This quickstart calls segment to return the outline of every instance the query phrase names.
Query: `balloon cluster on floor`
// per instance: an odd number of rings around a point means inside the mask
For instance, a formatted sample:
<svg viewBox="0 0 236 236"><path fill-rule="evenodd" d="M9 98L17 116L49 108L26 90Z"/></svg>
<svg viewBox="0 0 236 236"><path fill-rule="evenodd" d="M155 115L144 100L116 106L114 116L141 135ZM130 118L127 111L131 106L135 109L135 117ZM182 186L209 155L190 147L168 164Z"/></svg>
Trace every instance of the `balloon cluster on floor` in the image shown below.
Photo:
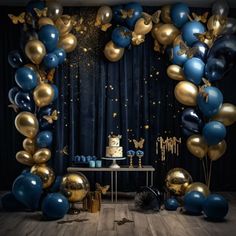
<svg viewBox="0 0 236 236"><path fill-rule="evenodd" d="M22 51L18 50L11 51L8 56L8 62L15 70L15 81L17 86L9 90L10 106L18 113L15 119L15 124L16 128L25 138L22 145L24 150L17 152L16 157L17 161L31 168L23 173L13 182L12 192L5 195L2 200L4 209L16 210L13 206L22 209L38 210L42 200L42 207L43 215L49 219L57 219L63 217L67 212L69 208L69 202L74 202L82 200L89 189L89 185L86 177L81 174L69 174L63 177L55 177L54 171L46 164L51 158L51 152L50 148L53 142L53 125L58 117L58 112L54 107L54 103L58 98L59 92L57 87L54 83L54 76L56 68L64 62L66 58L66 53L72 52L77 47L77 40L75 36L71 31L76 22L70 15L63 15L63 9L61 5L58 1L46 1L32 0L27 4L26 11L17 16L10 14L8 15L14 24L23 23L23 34L21 38L21 43ZM60 189L62 193L55 193L59 191Z"/></svg>

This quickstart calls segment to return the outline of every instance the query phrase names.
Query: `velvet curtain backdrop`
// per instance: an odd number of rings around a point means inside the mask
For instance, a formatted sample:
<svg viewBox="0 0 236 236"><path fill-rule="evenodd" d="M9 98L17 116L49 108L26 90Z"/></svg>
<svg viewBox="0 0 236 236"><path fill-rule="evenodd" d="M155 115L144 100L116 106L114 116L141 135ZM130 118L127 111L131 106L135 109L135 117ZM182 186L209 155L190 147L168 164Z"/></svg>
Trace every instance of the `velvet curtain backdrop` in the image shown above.
<svg viewBox="0 0 236 236"><path fill-rule="evenodd" d="M67 167L71 165L71 157L78 155L94 155L100 158L104 155L109 133L121 134L124 153L130 149L135 149L131 140L141 138L145 139L143 164L155 166L156 170L154 182L156 186L162 186L163 178L168 170L174 167L182 167L189 171L195 181L203 181L203 173L200 161L189 153L185 146L185 139L183 138L179 157L169 154L165 162L160 162L160 154L156 156L156 139L160 136L167 137L174 136L181 137L180 117L184 107L178 103L174 97L174 89L176 82L167 78L166 69L169 64L167 56L156 53L153 49L153 40L150 35L146 38L145 43L127 50L122 60L116 63L110 63L104 57L102 52L105 44L110 39L110 31L104 33L93 26L97 8L66 8L64 13L76 14L85 19L80 28L84 33L77 32L78 42L78 47L73 53L69 54L66 63L57 70L56 77L56 83L59 89L59 98L56 105L57 109L60 113L54 128L54 152L50 165L52 165L57 175L65 173ZM22 149L22 136L18 134L14 126L15 112L7 107L9 103L7 98L8 90L15 85L14 78L14 70L8 65L7 56L9 51L19 48L20 34L20 27L13 25L7 17L8 13L18 14L22 11L18 8L0 7L1 30L0 37L0 78L1 82L0 91L0 128L0 143L1 147L0 158L0 189L10 189L13 181L18 174L25 168L15 160L15 153ZM226 154L219 160L213 163L212 190L236 190L236 174L235 170L236 162L235 154L236 150L235 140L236 134L236 124L227 129L227 138L228 148ZM235 92L236 82L234 76L236 68L217 84L224 96L224 101L236 104L236 97ZM118 188L125 191L134 191L136 187L145 184L143 175L135 174L129 174L123 173L119 179ZM90 174L88 177L93 187L95 181L108 185L110 178L104 173L99 175ZM157 9L149 7L145 11L152 12ZM129 164L127 159L120 164ZM236 13L235 9L231 14ZM65 153L66 148L69 154Z"/></svg>

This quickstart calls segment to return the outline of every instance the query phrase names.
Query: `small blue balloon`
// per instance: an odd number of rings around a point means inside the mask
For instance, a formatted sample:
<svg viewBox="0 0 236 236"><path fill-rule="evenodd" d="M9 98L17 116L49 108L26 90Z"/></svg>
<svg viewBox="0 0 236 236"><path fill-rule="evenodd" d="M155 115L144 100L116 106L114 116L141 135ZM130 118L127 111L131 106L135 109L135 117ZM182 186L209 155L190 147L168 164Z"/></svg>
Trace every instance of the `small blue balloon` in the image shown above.
<svg viewBox="0 0 236 236"><path fill-rule="evenodd" d="M66 53L64 49L62 48L58 48L52 52L57 56L58 60L58 64L62 64L65 60L66 56Z"/></svg>
<svg viewBox="0 0 236 236"><path fill-rule="evenodd" d="M181 56L180 51L180 47L181 46L177 45L173 48L173 64L178 64L176 65L182 66L188 59L187 55L186 54L182 54Z"/></svg>
<svg viewBox="0 0 236 236"><path fill-rule="evenodd" d="M131 16L130 17L128 16L125 21L127 25L128 25L130 29L134 29L133 28L138 19L140 19L142 16L143 9L141 5L139 5L141 4L136 2L133 2L126 4L124 8L125 11L133 11Z"/></svg>
<svg viewBox="0 0 236 236"><path fill-rule="evenodd" d="M188 16L190 13L190 11L188 5L184 3L177 3L171 6L171 18L173 23L176 27L181 28L188 20L189 22Z"/></svg>
<svg viewBox="0 0 236 236"><path fill-rule="evenodd" d="M51 145L52 144L53 136L51 131L43 131L39 133L36 138L36 143L39 148L45 148Z"/></svg>
<svg viewBox="0 0 236 236"><path fill-rule="evenodd" d="M112 41L119 47L120 47L124 48L129 46L131 42L131 35L130 37L131 32L128 28L121 26L123 27L118 27L113 30L111 37Z"/></svg>
<svg viewBox="0 0 236 236"><path fill-rule="evenodd" d="M43 117L48 116L52 115L52 114L54 110L51 106L47 106L45 107L40 108L40 109L37 115L39 123L40 130L47 130L52 128L53 127L53 123L50 123Z"/></svg>
<svg viewBox="0 0 236 236"><path fill-rule="evenodd" d="M203 92L203 93L201 93L198 94L197 99L197 103L201 111L205 116L210 117L218 113L219 110L222 105L223 101L223 96L221 92L218 88L211 86L205 88L203 88ZM204 92L205 96L203 96L203 95ZM207 100L206 98L207 96Z"/></svg>
<svg viewBox="0 0 236 236"><path fill-rule="evenodd" d="M47 52L51 52L55 50L57 46L59 39L59 32L55 26L51 25L45 25L41 27L38 34L39 40L42 41L45 46L47 50Z"/></svg>
<svg viewBox="0 0 236 236"><path fill-rule="evenodd" d="M41 194L42 194L42 182L39 176L30 173L26 173L17 177L13 184L12 188L12 192L17 200L23 204L28 208L32 210L36 210L38 207L39 202Z"/></svg>
<svg viewBox="0 0 236 236"><path fill-rule="evenodd" d="M222 141L225 138L226 134L226 129L224 125L221 122L217 121L210 121L210 122L206 124L203 128L203 135L205 139L209 146L210 145L215 145Z"/></svg>
<svg viewBox="0 0 236 236"><path fill-rule="evenodd" d="M15 104L15 97L18 92L19 92L19 88L18 87L14 87L10 89L8 93L8 97L9 101L13 104Z"/></svg>
<svg viewBox="0 0 236 236"><path fill-rule="evenodd" d="M205 64L201 59L194 57L192 58L187 60L184 65L183 70L185 76L187 80L191 81L192 82L197 85L198 85L202 82L202 78L204 75Z"/></svg>
<svg viewBox="0 0 236 236"><path fill-rule="evenodd" d="M15 103L21 111L25 111L34 112L35 110L35 104L31 94L26 92L20 91L16 94L15 99Z"/></svg>
<svg viewBox="0 0 236 236"><path fill-rule="evenodd" d="M203 209L203 205L205 200L205 196L200 192L196 191L190 191L192 192L188 192L184 197L184 207L187 213L196 215L201 214L201 213Z"/></svg>
<svg viewBox="0 0 236 236"><path fill-rule="evenodd" d="M229 206L228 207L228 202L222 195L216 194L210 194L206 199L204 203L203 210L205 215L211 220L216 221L220 221L224 219L228 212Z"/></svg>
<svg viewBox="0 0 236 236"><path fill-rule="evenodd" d="M69 203L66 197L63 195L59 193L51 193L47 195L43 201L42 206L42 212L45 217L49 220L54 220L58 219L63 218L68 211L69 209Z"/></svg>
<svg viewBox="0 0 236 236"><path fill-rule="evenodd" d="M123 10L123 6L121 5L117 5L113 7L112 10L113 14L113 18L114 22L118 24L123 25L125 24L125 18L124 20L122 12Z"/></svg>
<svg viewBox="0 0 236 236"><path fill-rule="evenodd" d="M44 58L43 60L43 64L49 69L50 69L54 68L58 66L59 61L57 57L54 53L48 53Z"/></svg>
<svg viewBox="0 0 236 236"><path fill-rule="evenodd" d="M22 67L18 69L17 70L15 74L15 80L18 86L24 91L29 91L33 89L37 86L37 77L34 71L27 67Z"/></svg>
<svg viewBox="0 0 236 236"><path fill-rule="evenodd" d="M25 206L16 199L12 192L7 192L9 193L5 193L1 198L1 204L3 209L7 211L21 211L25 210Z"/></svg>
<svg viewBox="0 0 236 236"><path fill-rule="evenodd" d="M54 94L53 101L55 101L58 97L59 93L58 88L55 84L52 84L53 90L54 90Z"/></svg>
<svg viewBox="0 0 236 236"><path fill-rule="evenodd" d="M23 57L19 51L18 50L15 50L11 51L8 55L8 63L14 68L18 68L23 65L24 62Z"/></svg>
<svg viewBox="0 0 236 236"><path fill-rule="evenodd" d="M174 198L170 198L166 200L164 206L165 204L165 209L171 211L176 211L177 209L180 205L178 201Z"/></svg>
<svg viewBox="0 0 236 236"><path fill-rule="evenodd" d="M194 43L192 46L192 49L193 47L195 51L196 50L194 54L194 57L196 57L200 59L205 62L207 58L207 54L209 49L208 45L204 43L199 41L199 42Z"/></svg>
<svg viewBox="0 0 236 236"><path fill-rule="evenodd" d="M198 21L188 21L182 28L182 36L184 41L188 46L192 46L195 43L199 41L195 34L203 34L206 30L203 24Z"/></svg>

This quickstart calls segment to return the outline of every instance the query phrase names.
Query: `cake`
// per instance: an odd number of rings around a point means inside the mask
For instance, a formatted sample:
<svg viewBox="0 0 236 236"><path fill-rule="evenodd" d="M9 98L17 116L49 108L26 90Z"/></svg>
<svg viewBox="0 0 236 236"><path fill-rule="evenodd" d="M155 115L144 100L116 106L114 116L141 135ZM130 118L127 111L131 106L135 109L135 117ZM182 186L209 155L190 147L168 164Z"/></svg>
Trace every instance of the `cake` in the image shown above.
<svg viewBox="0 0 236 236"><path fill-rule="evenodd" d="M110 145L106 147L106 157L115 157L113 158L119 157L123 157L123 147L120 146L120 140L122 136L120 135L116 136L114 135L110 135L108 136L109 140L109 144L107 145Z"/></svg>

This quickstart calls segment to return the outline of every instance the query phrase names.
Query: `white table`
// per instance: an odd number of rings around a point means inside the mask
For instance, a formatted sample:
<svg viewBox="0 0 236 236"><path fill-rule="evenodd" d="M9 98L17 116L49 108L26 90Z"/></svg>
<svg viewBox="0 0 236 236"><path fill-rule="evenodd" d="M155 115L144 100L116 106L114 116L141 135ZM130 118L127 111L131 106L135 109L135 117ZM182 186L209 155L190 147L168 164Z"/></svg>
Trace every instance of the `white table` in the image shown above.
<svg viewBox="0 0 236 236"><path fill-rule="evenodd" d="M114 192L114 184L115 186L115 202L117 202L117 187L118 177L117 173L120 172L146 172L146 186L149 186L149 171L150 173L150 185L153 186L153 177L155 169L151 166L145 166L145 165L141 168L136 167L130 168L127 166L121 166L121 168L111 168L107 167L98 168L72 167L68 167L67 170L69 172L110 172L111 174L111 201L114 202L113 196ZM114 178L115 180L115 185L114 182Z"/></svg>

